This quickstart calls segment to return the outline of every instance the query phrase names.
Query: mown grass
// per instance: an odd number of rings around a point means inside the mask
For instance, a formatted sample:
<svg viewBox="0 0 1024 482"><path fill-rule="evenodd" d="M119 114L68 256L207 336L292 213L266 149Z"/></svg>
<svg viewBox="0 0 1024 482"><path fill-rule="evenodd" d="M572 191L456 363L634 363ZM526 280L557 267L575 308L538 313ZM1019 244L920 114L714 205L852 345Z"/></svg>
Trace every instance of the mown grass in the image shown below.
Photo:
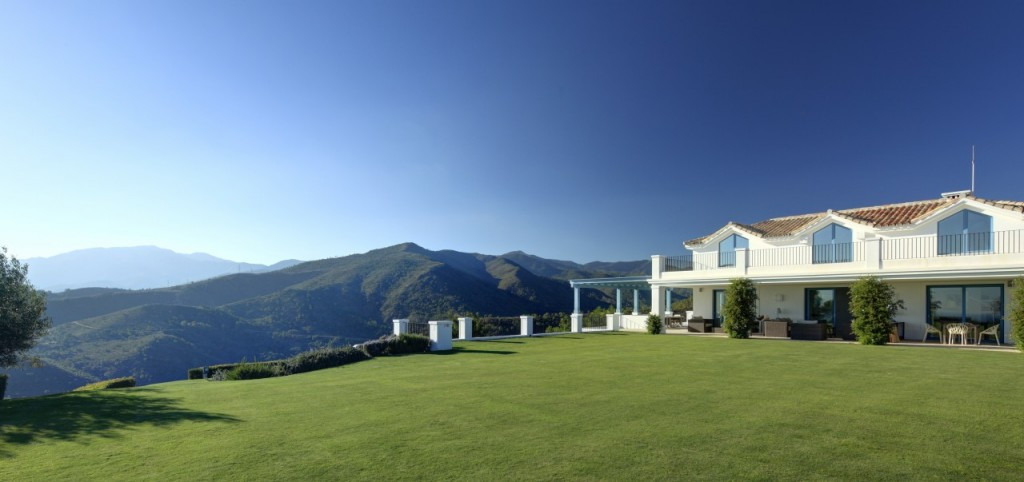
<svg viewBox="0 0 1024 482"><path fill-rule="evenodd" d="M280 378L230 382L185 381L121 390L77 393L0 402L0 480L79 480L462 479L910 479L1019 479L1024 472L1023 355L1011 353L632 334L592 334L457 344L456 353L374 359L354 365Z"/></svg>

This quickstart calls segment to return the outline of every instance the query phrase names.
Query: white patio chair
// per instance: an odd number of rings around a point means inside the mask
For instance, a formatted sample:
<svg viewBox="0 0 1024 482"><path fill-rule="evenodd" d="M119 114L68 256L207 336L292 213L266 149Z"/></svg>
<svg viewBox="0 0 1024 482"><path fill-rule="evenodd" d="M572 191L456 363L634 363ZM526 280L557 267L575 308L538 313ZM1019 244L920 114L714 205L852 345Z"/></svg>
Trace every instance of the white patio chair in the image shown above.
<svg viewBox="0 0 1024 482"><path fill-rule="evenodd" d="M999 339L999 324L996 324L980 332L977 337L976 344L980 345L981 341L986 335L990 335L994 338L997 343L997 346L1001 346Z"/></svg>
<svg viewBox="0 0 1024 482"><path fill-rule="evenodd" d="M967 345L967 335L969 331L969 327L963 323L958 324L952 324L947 327L948 336L947 341L948 344L953 344L957 336L960 336L960 345Z"/></svg>
<svg viewBox="0 0 1024 482"><path fill-rule="evenodd" d="M940 344L945 342L943 331L935 327L929 323L926 323L925 329L925 333L922 339L922 343L926 341L928 336L933 333L938 335Z"/></svg>

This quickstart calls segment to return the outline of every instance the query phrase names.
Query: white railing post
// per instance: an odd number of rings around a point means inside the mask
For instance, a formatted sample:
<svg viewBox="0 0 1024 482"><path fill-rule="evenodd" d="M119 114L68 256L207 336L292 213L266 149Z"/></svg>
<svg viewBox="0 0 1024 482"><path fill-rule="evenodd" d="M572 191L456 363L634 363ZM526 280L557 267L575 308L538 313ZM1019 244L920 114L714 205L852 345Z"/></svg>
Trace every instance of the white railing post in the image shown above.
<svg viewBox="0 0 1024 482"><path fill-rule="evenodd" d="M464 340L468 340L472 339L473 335L472 330L472 318L468 317L462 317L458 318L459 326L459 339Z"/></svg>
<svg viewBox="0 0 1024 482"><path fill-rule="evenodd" d="M584 315L580 313L575 313L571 315L571 331L575 333L581 333L582 329L583 319Z"/></svg>
<svg viewBox="0 0 1024 482"><path fill-rule="evenodd" d="M621 314L607 314L606 319L607 329L611 331L618 331L621 324Z"/></svg>
<svg viewBox="0 0 1024 482"><path fill-rule="evenodd" d="M452 322L449 320L441 320L437 321L429 321L429 335L431 342L431 351L444 351L453 349L452 338Z"/></svg>
<svg viewBox="0 0 1024 482"><path fill-rule="evenodd" d="M525 315L520 316L521 324L521 336L533 336L533 316Z"/></svg>
<svg viewBox="0 0 1024 482"><path fill-rule="evenodd" d="M660 279L662 274L665 270L666 260L665 262L666 257L663 255L652 255L652 279Z"/></svg>
<svg viewBox="0 0 1024 482"><path fill-rule="evenodd" d="M393 331L394 335L398 335L405 334L409 333L408 327L409 321L408 319L393 319Z"/></svg>

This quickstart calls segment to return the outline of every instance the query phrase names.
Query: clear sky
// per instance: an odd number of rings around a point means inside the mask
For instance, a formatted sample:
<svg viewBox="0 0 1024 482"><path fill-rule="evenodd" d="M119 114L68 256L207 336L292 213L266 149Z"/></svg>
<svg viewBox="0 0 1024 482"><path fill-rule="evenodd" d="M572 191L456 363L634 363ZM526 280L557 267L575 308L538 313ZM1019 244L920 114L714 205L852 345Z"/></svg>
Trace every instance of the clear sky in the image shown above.
<svg viewBox="0 0 1024 482"><path fill-rule="evenodd" d="M349 254L410 240L428 248L497 253L519 249L543 256L580 261L642 259L654 254L680 254L683 240L711 232L727 222L938 197L941 192L968 188L970 145L977 144L979 197L1024 200L1024 2L858 1L460 1L28 1L0 0L0 242L18 257L48 256L81 247L152 245L264 264L286 258L312 259Z"/></svg>

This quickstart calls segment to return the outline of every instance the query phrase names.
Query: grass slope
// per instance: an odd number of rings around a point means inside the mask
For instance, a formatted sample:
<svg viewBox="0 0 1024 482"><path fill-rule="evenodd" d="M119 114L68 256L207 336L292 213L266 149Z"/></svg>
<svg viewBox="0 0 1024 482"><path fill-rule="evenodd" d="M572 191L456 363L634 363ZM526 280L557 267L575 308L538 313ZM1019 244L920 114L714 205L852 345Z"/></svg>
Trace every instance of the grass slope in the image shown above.
<svg viewBox="0 0 1024 482"><path fill-rule="evenodd" d="M175 382L132 389L60 395L0 402L0 480L59 479L125 480L412 479L805 479L1018 479L1024 468L1024 426L1019 403L1024 397L1024 356L1005 353L632 334L618 333L459 343L454 353L376 359L354 365L287 377L240 382Z"/></svg>

